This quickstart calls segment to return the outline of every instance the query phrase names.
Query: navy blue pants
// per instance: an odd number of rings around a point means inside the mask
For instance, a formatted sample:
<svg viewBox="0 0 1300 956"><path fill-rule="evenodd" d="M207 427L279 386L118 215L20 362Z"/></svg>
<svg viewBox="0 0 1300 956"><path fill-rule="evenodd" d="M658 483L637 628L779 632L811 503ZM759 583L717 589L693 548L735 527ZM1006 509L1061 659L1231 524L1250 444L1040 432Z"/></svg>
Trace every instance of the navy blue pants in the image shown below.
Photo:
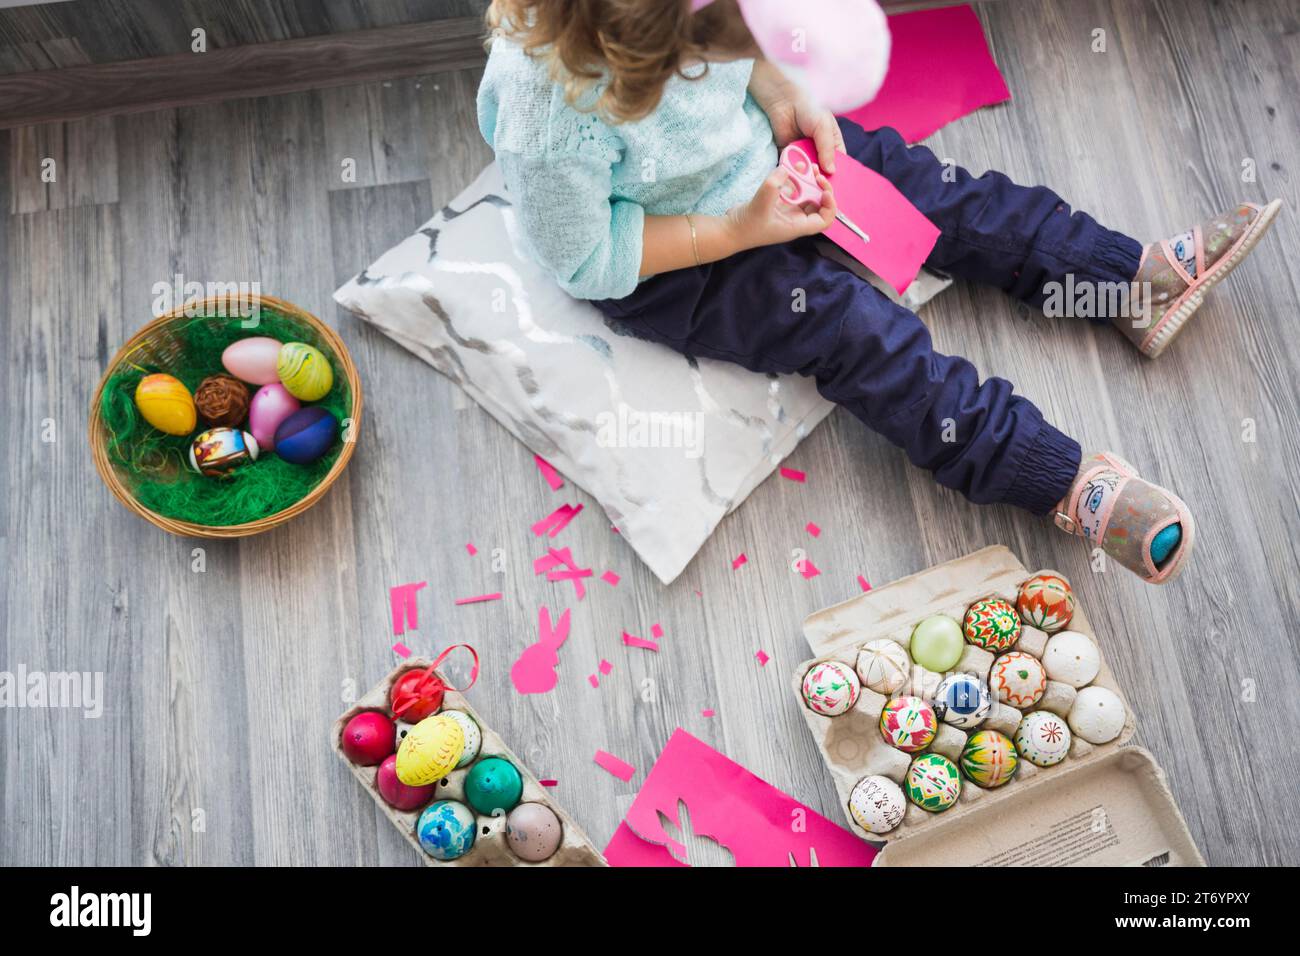
<svg viewBox="0 0 1300 956"><path fill-rule="evenodd" d="M822 396L841 405L906 452L913 465L932 471L937 481L977 503L1007 503L1044 515L1064 496L1082 459L1078 443L1045 421L1039 409L1000 377L983 380L969 360L935 352L927 328L914 313L896 304L846 268L819 254L812 238L747 251L718 262L652 277L627 298L594 302L605 315L635 334L691 355L733 361L753 371L812 375ZM942 231L926 264L958 278L995 286L1026 303L1042 305L1044 284L1073 273L1076 287L1088 281L1129 282L1137 272L1142 247L1129 237L1104 228L1084 212L1074 212L1049 188L1020 186L994 170L977 178L960 168L944 167L925 146L908 147L892 128L868 132L852 122L840 120L848 154L887 178ZM794 290L805 289L805 311L794 311Z"/></svg>

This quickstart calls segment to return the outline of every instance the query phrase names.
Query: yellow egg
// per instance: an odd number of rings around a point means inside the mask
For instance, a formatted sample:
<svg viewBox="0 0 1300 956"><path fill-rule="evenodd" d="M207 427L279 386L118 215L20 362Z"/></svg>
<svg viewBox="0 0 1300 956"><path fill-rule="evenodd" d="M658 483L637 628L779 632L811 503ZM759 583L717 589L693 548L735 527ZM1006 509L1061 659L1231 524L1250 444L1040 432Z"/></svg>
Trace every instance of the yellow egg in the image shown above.
<svg viewBox="0 0 1300 956"><path fill-rule="evenodd" d="M408 732L398 749L395 769L397 777L403 783L414 787L435 783L453 770L459 761L465 746L464 732L456 720L443 714L428 716Z"/></svg>
<svg viewBox="0 0 1300 956"><path fill-rule="evenodd" d="M325 396L331 389L333 382L333 371L327 358L315 347L299 342L291 342L282 346L277 356L277 372L284 387L292 395L302 401L315 401Z"/></svg>
<svg viewBox="0 0 1300 956"><path fill-rule="evenodd" d="M150 425L168 434L175 435L188 435L196 426L197 417L196 408L191 394L179 380L170 375L159 373L145 376L138 385L133 398L141 414Z"/></svg>

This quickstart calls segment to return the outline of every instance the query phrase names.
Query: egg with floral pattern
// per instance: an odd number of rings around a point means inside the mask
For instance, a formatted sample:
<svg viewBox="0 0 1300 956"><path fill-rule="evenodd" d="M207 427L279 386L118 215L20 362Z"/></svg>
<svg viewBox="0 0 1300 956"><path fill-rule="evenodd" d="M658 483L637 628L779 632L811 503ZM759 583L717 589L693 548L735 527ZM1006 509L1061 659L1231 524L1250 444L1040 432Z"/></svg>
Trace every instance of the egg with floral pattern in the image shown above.
<svg viewBox="0 0 1300 956"><path fill-rule="evenodd" d="M1017 610L1023 622L1051 634L1066 627L1072 619L1075 609L1075 600L1069 580L1054 572L1043 572L1033 576L1022 584L1017 597Z"/></svg>
<svg viewBox="0 0 1300 956"><path fill-rule="evenodd" d="M963 630L966 642L989 651L997 653L1010 649L1021 636L1021 622L1016 609L1009 601L999 597L989 597L976 602L967 611L964 617Z"/></svg>
<svg viewBox="0 0 1300 956"><path fill-rule="evenodd" d="M1042 664L1038 659L1024 652L1011 652L998 657L994 662L989 679L990 689L1001 702L1022 709L1030 707L1041 698L1046 688L1047 677Z"/></svg>
<svg viewBox="0 0 1300 956"><path fill-rule="evenodd" d="M922 698L914 696L903 696L889 701L883 709L879 723L882 736L887 743L907 753L923 750L933 739L937 730L938 722L934 709Z"/></svg>
<svg viewBox="0 0 1300 956"><path fill-rule="evenodd" d="M812 666L805 676L802 686L803 696L808 707L816 713L826 716L838 716L848 711L857 702L861 689L857 674L847 665L837 661L823 661Z"/></svg>
<svg viewBox="0 0 1300 956"><path fill-rule="evenodd" d="M1019 758L1013 741L1005 735L995 730L983 730L970 735L961 755L961 769L972 782L983 788L995 788L1004 785L1014 776L1019 764Z"/></svg>
<svg viewBox="0 0 1300 956"><path fill-rule="evenodd" d="M912 761L906 777L907 796L913 804L929 812L941 812L955 804L961 792L962 785L957 766L948 758L938 753L927 753L919 756Z"/></svg>
<svg viewBox="0 0 1300 956"><path fill-rule="evenodd" d="M1071 743L1071 732L1065 719L1048 711L1041 710L1026 714L1019 724L1014 740L1017 749L1022 757L1038 767L1050 767L1066 759Z"/></svg>

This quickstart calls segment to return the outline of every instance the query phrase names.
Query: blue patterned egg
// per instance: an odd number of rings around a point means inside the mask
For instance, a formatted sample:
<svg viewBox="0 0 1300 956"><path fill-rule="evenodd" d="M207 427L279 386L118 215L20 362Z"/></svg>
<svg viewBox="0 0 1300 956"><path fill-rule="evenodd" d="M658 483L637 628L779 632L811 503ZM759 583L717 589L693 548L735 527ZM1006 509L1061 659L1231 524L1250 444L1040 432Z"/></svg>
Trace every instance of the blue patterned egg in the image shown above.
<svg viewBox="0 0 1300 956"><path fill-rule="evenodd" d="M473 813L464 804L450 800L441 800L431 804L421 813L416 826L415 832L422 848L431 856L438 860L445 861L455 860L469 852L474 845L476 833L476 821Z"/></svg>

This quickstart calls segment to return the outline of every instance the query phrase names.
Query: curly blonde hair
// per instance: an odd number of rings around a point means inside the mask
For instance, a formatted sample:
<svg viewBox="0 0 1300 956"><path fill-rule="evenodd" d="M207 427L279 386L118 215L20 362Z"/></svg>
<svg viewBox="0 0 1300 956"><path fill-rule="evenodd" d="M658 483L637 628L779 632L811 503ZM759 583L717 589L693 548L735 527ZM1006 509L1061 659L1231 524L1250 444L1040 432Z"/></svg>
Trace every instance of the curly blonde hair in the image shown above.
<svg viewBox="0 0 1300 956"><path fill-rule="evenodd" d="M493 0L486 16L491 32L521 44L528 53L547 59L553 78L564 86L567 101L574 106L581 104L615 123L643 118L657 107L665 82L675 74L684 77L683 67L710 57L754 55L756 48L734 0L718 0L692 14L691 0ZM587 94L603 81L604 85L594 103L587 103Z"/></svg>

